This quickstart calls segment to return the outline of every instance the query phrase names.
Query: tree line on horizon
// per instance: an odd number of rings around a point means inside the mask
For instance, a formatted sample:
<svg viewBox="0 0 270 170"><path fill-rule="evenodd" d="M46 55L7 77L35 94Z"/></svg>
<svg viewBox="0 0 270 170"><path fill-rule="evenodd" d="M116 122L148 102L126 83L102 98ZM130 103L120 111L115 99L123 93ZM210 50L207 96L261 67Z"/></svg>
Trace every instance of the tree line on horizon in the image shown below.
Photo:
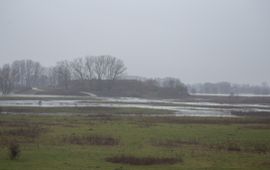
<svg viewBox="0 0 270 170"><path fill-rule="evenodd" d="M211 82L204 83L200 83L189 85L187 85L189 92L192 94L200 93L205 94L228 94L232 95L245 94L267 95L270 94L270 88L268 84L269 83L264 82L259 85L241 84L235 84L227 82L223 81L225 82L209 83Z"/></svg>
<svg viewBox="0 0 270 170"><path fill-rule="evenodd" d="M17 60L9 64L4 64L0 69L0 90L3 95L6 95L12 92L21 91L35 87L46 89L58 89L54 91L59 93L59 90L68 91L87 91L96 93L100 95L119 96L150 97L179 97L188 94L186 86L178 79L169 77L162 79L144 79L146 80L130 79L126 78L127 72L127 68L122 60L109 55L103 55L101 56L89 56L76 58L70 61L66 60L59 61L53 67L44 67L38 62L31 60Z"/></svg>

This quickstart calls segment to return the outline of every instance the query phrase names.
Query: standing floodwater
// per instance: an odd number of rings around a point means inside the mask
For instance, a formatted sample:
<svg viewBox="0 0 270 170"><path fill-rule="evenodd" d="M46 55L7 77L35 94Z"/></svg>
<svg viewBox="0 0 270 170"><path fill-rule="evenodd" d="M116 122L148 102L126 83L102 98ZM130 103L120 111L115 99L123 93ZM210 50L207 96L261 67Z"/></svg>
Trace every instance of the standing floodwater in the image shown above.
<svg viewBox="0 0 270 170"><path fill-rule="evenodd" d="M25 107L118 107L127 108L131 107L136 108L161 109L175 111L176 116L217 116L222 117L227 116L231 116L231 112L240 111L246 111L244 112L253 111L257 111L270 112L270 105L256 104L222 104L211 102L179 102L167 100L151 100L136 98L101 98L98 100L76 100L78 99L70 100L59 100L55 99L39 100L0 100L0 106Z"/></svg>

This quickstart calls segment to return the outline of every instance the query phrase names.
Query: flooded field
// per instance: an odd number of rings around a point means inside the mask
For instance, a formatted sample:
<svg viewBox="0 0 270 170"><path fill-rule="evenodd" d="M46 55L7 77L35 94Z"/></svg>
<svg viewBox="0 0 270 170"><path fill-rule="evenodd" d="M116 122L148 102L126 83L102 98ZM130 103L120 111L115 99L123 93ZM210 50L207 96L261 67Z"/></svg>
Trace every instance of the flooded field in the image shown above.
<svg viewBox="0 0 270 170"><path fill-rule="evenodd" d="M174 111L176 116L200 116L223 117L230 117L234 116L232 112L270 112L270 104L263 104L235 103L237 104L227 103L208 102L200 101L180 101L167 99L161 100L155 99L147 99L126 97L114 98L105 97L85 98L77 98L72 95L73 99L67 98L59 98L59 96L41 96L43 95L35 96L26 96L17 96L20 97L24 97L24 99L20 99L16 100L16 95L11 99L4 99L0 100L0 106L5 107L69 107L96 107L119 108L137 108L156 109L160 109ZM32 97L40 97L37 99Z"/></svg>

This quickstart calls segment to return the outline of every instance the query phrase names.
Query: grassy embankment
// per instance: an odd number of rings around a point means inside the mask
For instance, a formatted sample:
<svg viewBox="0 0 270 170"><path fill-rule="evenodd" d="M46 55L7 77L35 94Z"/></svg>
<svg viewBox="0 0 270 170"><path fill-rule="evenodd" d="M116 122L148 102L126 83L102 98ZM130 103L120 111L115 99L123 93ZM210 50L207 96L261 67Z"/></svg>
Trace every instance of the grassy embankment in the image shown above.
<svg viewBox="0 0 270 170"><path fill-rule="evenodd" d="M270 120L266 118L195 118L182 117L180 118L170 117L140 117L94 116L90 114L70 115L37 115L31 114L19 115L8 115L0 115L0 169L6 170L17 169L38 170L47 169L92 169L113 170L140 169L149 170L196 169L200 168L213 169L270 169ZM10 160L7 147L14 142L19 144L21 152L19 158L14 160ZM117 114L117 109L113 111Z"/></svg>

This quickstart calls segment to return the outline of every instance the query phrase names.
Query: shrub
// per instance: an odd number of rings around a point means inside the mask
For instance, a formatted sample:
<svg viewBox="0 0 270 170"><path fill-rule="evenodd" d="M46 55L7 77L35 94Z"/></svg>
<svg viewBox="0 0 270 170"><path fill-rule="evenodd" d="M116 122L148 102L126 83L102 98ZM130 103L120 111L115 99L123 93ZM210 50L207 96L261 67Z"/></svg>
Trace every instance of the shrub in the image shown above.
<svg viewBox="0 0 270 170"><path fill-rule="evenodd" d="M20 155L21 152L19 143L15 142L11 142L10 144L9 142L8 149L9 153L9 157L11 160L18 159Z"/></svg>

